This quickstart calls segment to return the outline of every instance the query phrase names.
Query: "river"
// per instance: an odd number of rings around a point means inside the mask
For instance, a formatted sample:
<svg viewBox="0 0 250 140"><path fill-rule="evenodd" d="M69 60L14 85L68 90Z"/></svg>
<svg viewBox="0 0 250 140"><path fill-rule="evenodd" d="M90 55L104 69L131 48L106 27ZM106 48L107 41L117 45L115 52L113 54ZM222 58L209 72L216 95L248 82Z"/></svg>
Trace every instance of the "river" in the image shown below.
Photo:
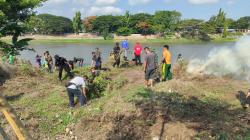
<svg viewBox="0 0 250 140"><path fill-rule="evenodd" d="M77 44L71 43L73 44L58 44L54 45L50 44L34 44L29 46L30 48L34 48L36 52L28 51L22 51L20 57L23 59L29 61L33 64L35 63L35 56L38 54L42 56L43 56L43 52L48 51L53 55L57 54L66 58L69 60L73 60L74 57L84 58L85 62L83 63L88 66L91 62L91 52L93 52L97 47L100 48L104 62L108 59L109 54L112 50L113 48L113 44L109 45L105 44L106 45L94 44ZM190 60L194 58L196 58L203 59L207 57L209 53L212 49L225 46L230 47L234 46L235 43L224 43L218 44L210 43L206 43L204 44L181 44L171 45L170 47L170 51L172 54L172 61L174 62L176 59L178 54L182 54L183 58L186 60ZM158 55L161 56L162 52L162 45L149 45L141 44L144 46L149 46L154 49L155 49ZM132 49L133 44L130 44L130 48L129 59L133 58L132 57Z"/></svg>

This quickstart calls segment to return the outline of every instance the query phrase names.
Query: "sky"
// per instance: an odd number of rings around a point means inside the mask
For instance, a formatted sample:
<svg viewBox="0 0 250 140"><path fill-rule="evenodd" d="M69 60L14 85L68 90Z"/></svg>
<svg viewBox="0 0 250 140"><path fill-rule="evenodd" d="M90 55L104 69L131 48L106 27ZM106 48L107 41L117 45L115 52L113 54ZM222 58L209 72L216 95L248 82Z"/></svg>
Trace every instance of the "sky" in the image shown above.
<svg viewBox="0 0 250 140"><path fill-rule="evenodd" d="M82 13L82 17L91 16L111 14L114 15L121 15L128 11L132 13L141 13L141 12L153 14L155 11L164 10L176 10L182 13L182 19L188 19L193 18L207 20L213 15L217 14L220 8L221 8L227 13L227 17L230 18L237 19L244 16L250 16L250 0L48 0L47 2L43 3L43 5L37 9L37 13L47 13L56 15L60 16L64 16L72 19L76 11L80 11Z"/></svg>

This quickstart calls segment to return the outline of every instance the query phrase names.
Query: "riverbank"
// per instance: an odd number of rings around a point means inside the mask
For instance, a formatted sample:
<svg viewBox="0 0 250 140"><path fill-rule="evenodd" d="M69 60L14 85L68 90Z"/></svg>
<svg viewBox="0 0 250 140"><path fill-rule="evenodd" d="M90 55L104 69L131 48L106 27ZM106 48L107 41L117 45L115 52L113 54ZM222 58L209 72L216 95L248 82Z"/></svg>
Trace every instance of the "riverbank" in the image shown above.
<svg viewBox="0 0 250 140"><path fill-rule="evenodd" d="M108 139L112 140L121 139L168 139L177 138L189 140L194 139L207 139L211 140L222 139L239 139L246 140L250 138L250 128L249 124L250 118L250 114L247 110L243 110L240 102L237 97L239 90L245 91L249 88L248 82L224 78L219 78L211 76L197 76L178 72L174 71L175 79L171 81L158 84L153 88L149 89L143 87L143 73L140 67L134 67L114 69L104 74L110 79L109 85L105 86L100 98L94 98L88 102L86 106L82 108L77 107L73 109L68 108L68 100L64 84L56 81L57 73L51 74L37 71L25 63L17 68L16 73L1 86L0 90L5 96L29 131L34 139ZM78 74L84 74L88 73L84 67L76 70ZM102 77L98 77L96 85L104 85ZM5 125L4 130L9 130L6 123L0 122Z"/></svg>
<svg viewBox="0 0 250 140"><path fill-rule="evenodd" d="M237 40L237 38L217 38L213 39L210 41L203 41L195 39L191 39L181 38L179 39L139 39L129 40L130 43L140 42L144 44L185 44L195 44L214 43L219 43L236 42ZM88 44L112 44L116 42L123 41L121 40L115 40L93 39L87 39L81 38L83 39L77 38L68 38L58 37L54 37L50 38L48 37L46 38L34 38L34 40L29 43L34 44L75 44L79 44L83 43ZM9 42L12 40L8 37L6 37L1 39L4 41ZM21 39L25 37L20 37L20 39Z"/></svg>

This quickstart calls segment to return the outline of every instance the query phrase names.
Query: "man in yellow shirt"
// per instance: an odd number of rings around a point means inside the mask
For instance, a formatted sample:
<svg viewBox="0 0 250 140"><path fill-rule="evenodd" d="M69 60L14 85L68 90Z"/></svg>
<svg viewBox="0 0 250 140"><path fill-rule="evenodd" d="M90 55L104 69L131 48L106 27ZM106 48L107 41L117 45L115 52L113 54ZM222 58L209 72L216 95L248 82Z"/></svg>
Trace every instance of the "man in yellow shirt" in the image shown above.
<svg viewBox="0 0 250 140"><path fill-rule="evenodd" d="M171 66L171 53L169 51L169 47L168 45L164 45L163 47L162 64L163 62L162 69L162 81L170 80L172 79Z"/></svg>

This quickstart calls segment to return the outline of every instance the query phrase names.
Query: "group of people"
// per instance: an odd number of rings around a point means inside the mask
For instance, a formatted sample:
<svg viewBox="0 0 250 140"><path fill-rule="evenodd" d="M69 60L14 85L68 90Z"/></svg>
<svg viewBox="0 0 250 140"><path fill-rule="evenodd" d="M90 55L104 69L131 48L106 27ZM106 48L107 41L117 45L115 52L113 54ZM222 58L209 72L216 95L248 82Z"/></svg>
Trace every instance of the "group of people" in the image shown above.
<svg viewBox="0 0 250 140"><path fill-rule="evenodd" d="M41 69L45 69L49 72L52 73L53 71L53 60L49 52L50 51L46 51L45 53L44 51L44 57L41 56L37 54L35 58L35 64L36 68L40 69L43 68Z"/></svg>
<svg viewBox="0 0 250 140"><path fill-rule="evenodd" d="M45 51L47 52L44 52L44 56L43 57L37 54L35 58L35 67L38 69L46 70L47 72L52 73L54 68L57 70L58 70L58 78L61 82L62 80L63 69L66 73L66 77L68 77L73 78L74 76L72 70L74 70L74 65L78 63L78 66L81 67L83 66L84 59L82 58L78 58L74 57L74 59L69 61L65 58L58 55L56 55L54 56L54 60L53 62L53 58L50 54L49 51Z"/></svg>
<svg viewBox="0 0 250 140"><path fill-rule="evenodd" d="M86 104L87 96L87 89L88 77L86 76L81 77L77 76L70 80L68 83L67 89L69 98L69 103L70 107L74 107L74 96L77 96L79 101L80 105L83 106ZM144 58L144 65L143 65L145 76L145 85L148 87L153 85L155 78L155 74L160 71L158 71L158 60L156 52L152 51L149 47L145 47L144 49L145 53ZM161 80L164 81L171 80L172 78L171 67L171 54L169 50L169 46L164 44L163 48L162 59L161 58L162 67ZM120 65L120 61L122 52L125 53L123 57L125 61L129 61L128 59L129 45L127 40L125 40L121 42L122 43L116 42L112 52L114 61L115 62L111 65L114 67L119 67ZM91 66L94 74L97 70L102 70L102 64L101 51L97 47L95 51L96 52L92 52L92 61ZM142 45L138 42L134 45L133 50L134 58L131 60L137 65L141 65L142 63L141 61L143 49ZM121 44L122 47L120 47L120 43ZM180 57L182 56L177 56Z"/></svg>
<svg viewBox="0 0 250 140"><path fill-rule="evenodd" d="M149 47L145 47L144 49L146 54L145 53L144 61L144 65L145 79L145 83L146 87L152 86L150 87L152 87L155 79L159 77L155 77L159 71L156 70L158 70L157 65L158 65L156 57L156 53L152 51ZM169 46L168 45L164 45L163 48L162 58L161 61L162 65L161 76L161 81L165 81L170 80L172 79L171 66L171 54L169 50Z"/></svg>

